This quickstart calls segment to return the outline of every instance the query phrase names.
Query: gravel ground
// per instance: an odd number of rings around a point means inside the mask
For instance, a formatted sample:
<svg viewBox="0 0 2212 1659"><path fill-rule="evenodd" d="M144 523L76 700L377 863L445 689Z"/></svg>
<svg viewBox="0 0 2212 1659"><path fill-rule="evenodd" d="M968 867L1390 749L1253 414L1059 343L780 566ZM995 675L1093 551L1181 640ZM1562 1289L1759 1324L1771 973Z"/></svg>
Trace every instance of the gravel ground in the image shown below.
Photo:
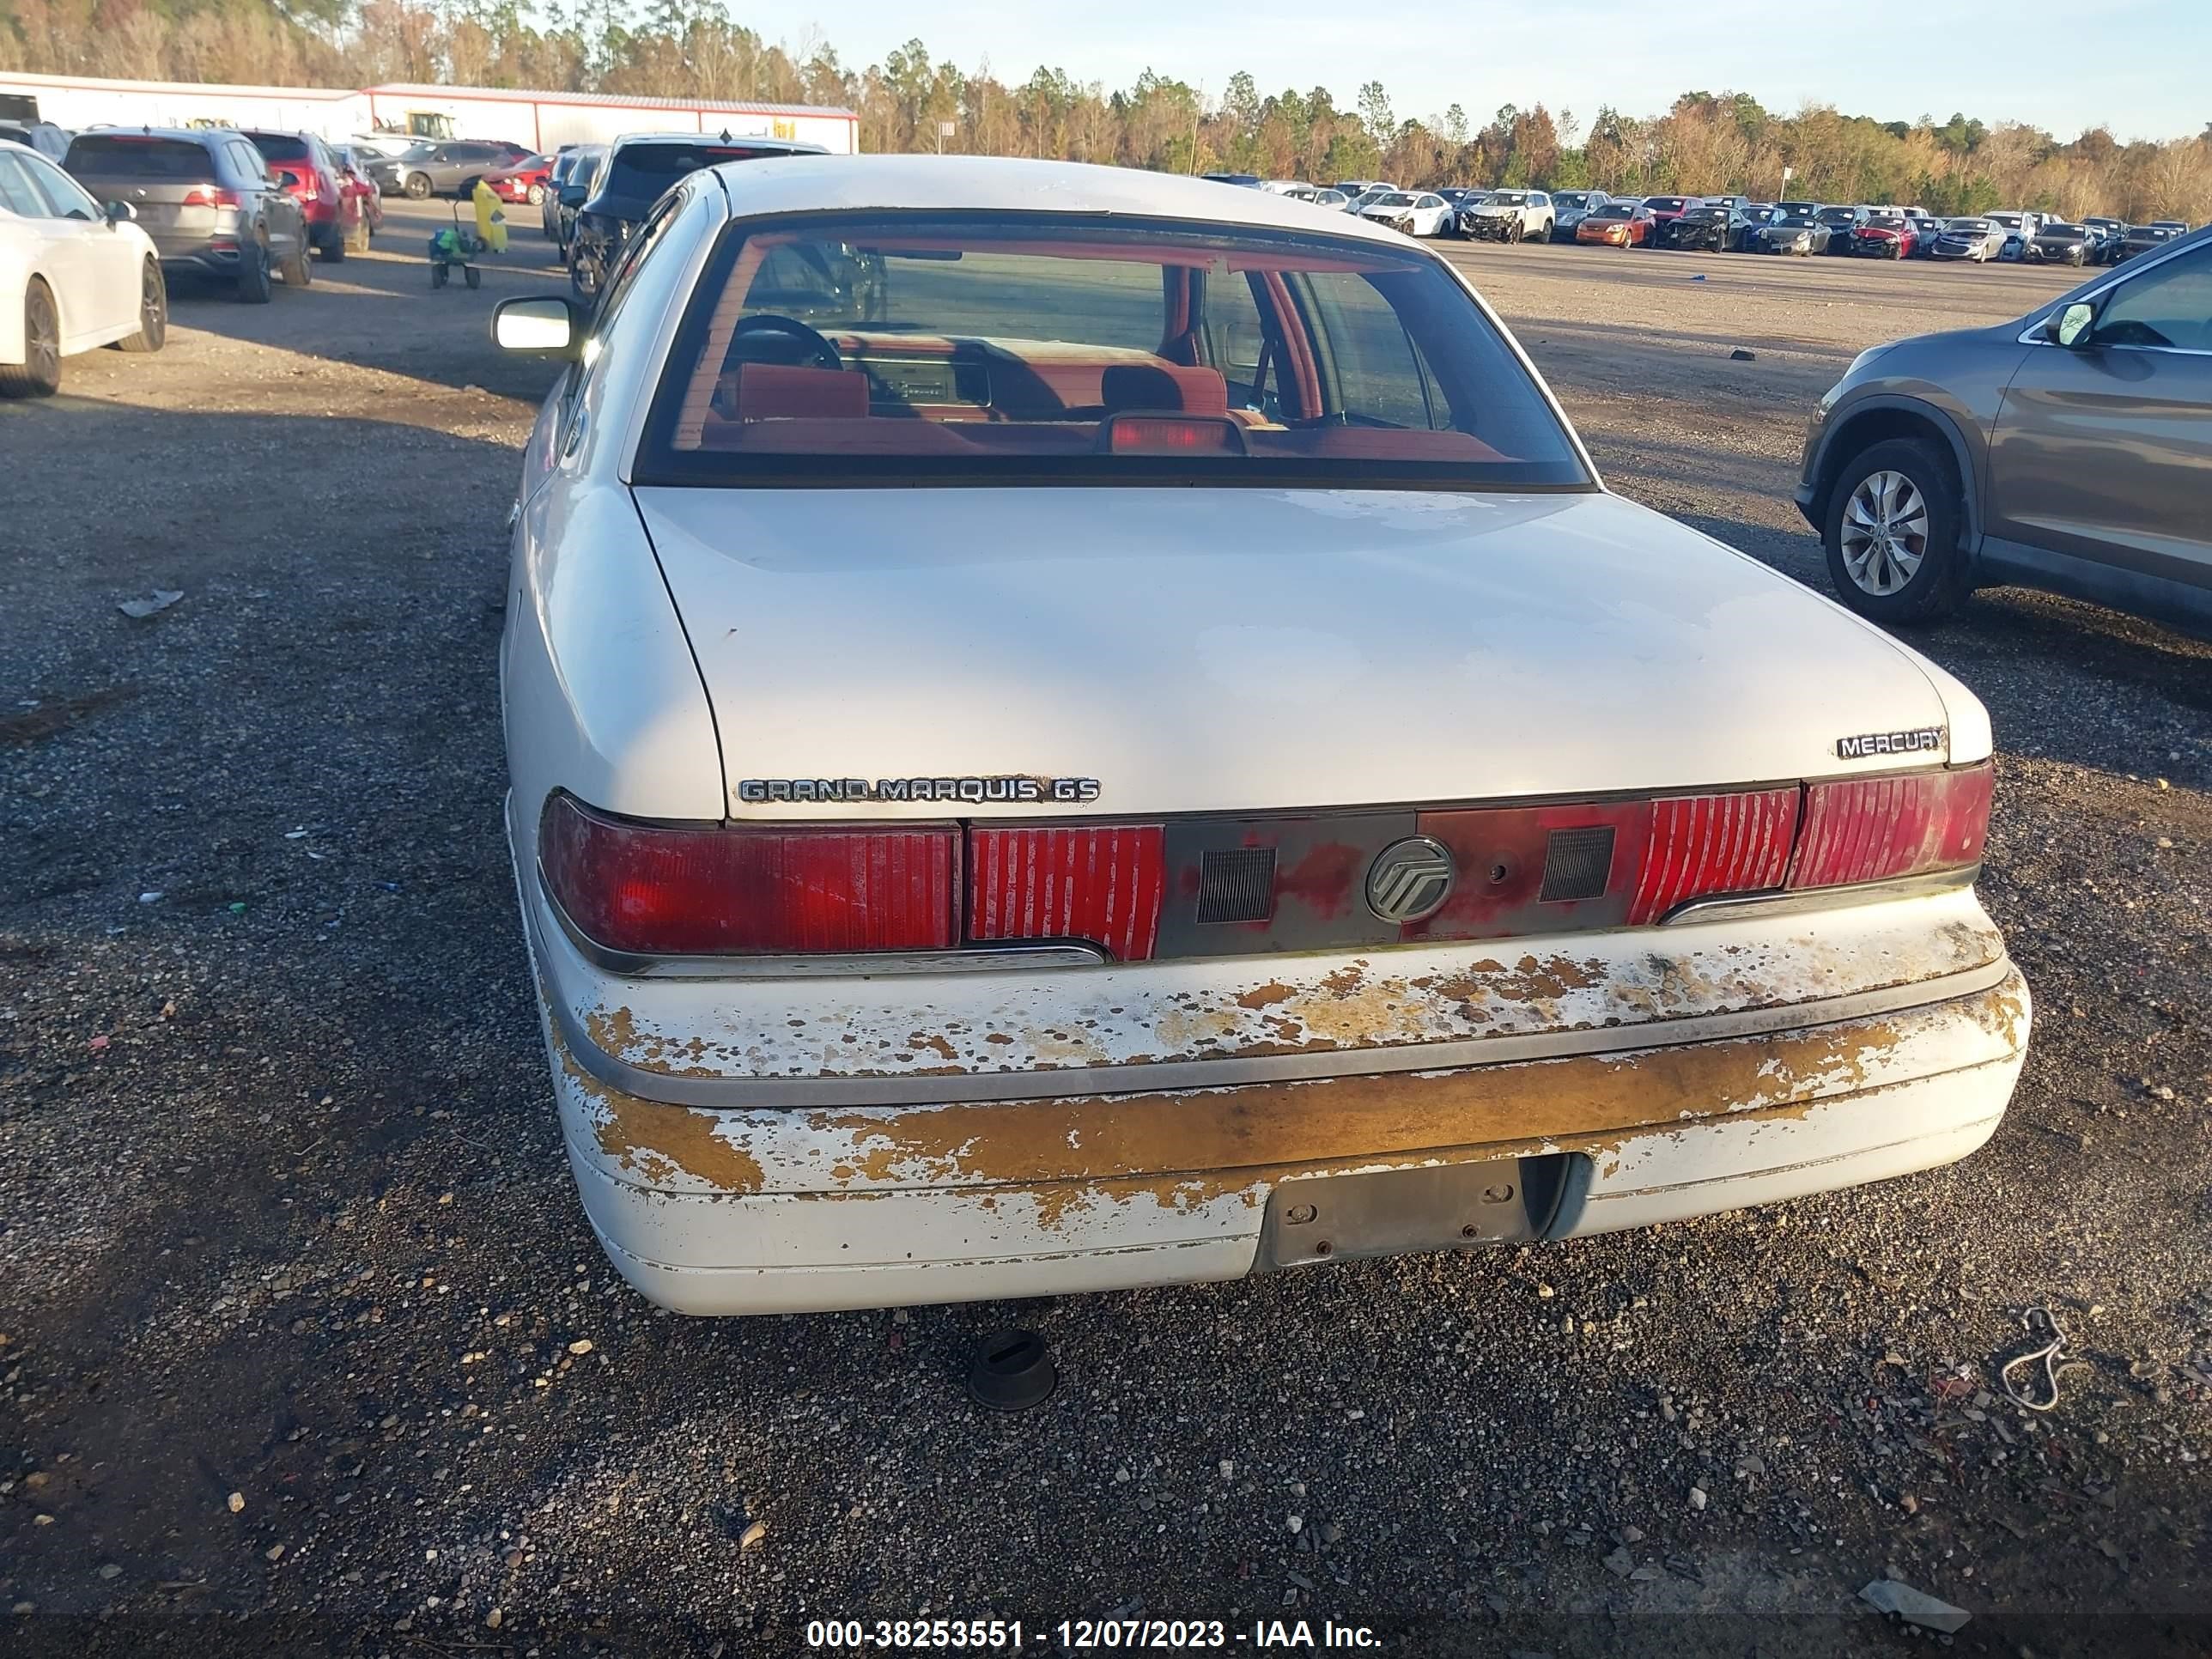
<svg viewBox="0 0 2212 1659"><path fill-rule="evenodd" d="M1431 1653L1829 1654L1924 1645L1856 1599L1885 1572L1972 1612L1960 1651L2203 1654L2212 1644L2205 1473L2212 1454L2212 1050L2205 1013L2212 864L2212 649L2107 611L2035 596L1991 593L1924 642L1991 704L2002 781L1984 890L2038 996L2039 1025L2014 1107L1992 1146L1960 1166L1868 1190L1631 1236L1060 1303L711 1323L661 1316L614 1280L578 1211L553 1121L501 842L495 673L507 501L544 369L497 362L483 332L490 301L549 275L532 228L478 294L429 291L415 251L438 215L401 208L378 248L257 309L184 293L164 355L71 359L60 400L0 409L0 1587L15 1651L784 1652L817 1617L1223 1618L1353 1622ZM2044 273L1528 247L1456 249L1559 390L1614 485L1814 581L1819 551L1788 501L1804 408L1859 348L1901 331L2004 318L2063 285ZM969 1407L956 1382L972 1342L1015 1316L1049 1334L1065 1382L1048 1407L1010 1419ZM2057 1412L2033 1418L1990 1397L2027 1302L2057 1309L2075 1353ZM145 621L115 607L161 589L185 598Z"/></svg>

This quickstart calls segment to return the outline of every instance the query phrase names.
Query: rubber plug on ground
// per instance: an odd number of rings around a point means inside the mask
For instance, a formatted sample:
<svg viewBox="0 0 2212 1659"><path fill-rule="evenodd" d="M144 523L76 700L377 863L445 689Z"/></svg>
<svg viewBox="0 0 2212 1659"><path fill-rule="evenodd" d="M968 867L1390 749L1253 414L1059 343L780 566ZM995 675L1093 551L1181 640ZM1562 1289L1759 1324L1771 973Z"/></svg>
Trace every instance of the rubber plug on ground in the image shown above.
<svg viewBox="0 0 2212 1659"><path fill-rule="evenodd" d="M1048 1401L1057 1389L1058 1375L1042 1336L1033 1331L1009 1328L994 1333L978 1346L966 1377L969 1392L976 1403L990 1409L1006 1412L1026 1411Z"/></svg>

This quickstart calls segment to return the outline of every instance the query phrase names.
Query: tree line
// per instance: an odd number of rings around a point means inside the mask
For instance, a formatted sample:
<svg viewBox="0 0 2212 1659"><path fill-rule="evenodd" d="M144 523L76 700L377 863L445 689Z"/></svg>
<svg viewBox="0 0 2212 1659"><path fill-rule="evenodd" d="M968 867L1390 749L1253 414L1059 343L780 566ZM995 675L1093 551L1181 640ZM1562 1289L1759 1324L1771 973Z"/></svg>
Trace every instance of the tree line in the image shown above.
<svg viewBox="0 0 2212 1659"><path fill-rule="evenodd" d="M513 0L0 0L0 67L62 74L273 84L364 85L394 81L837 105L858 113L862 149L1048 156L1184 172L1233 170L1315 181L1383 176L1407 186L1533 185L1629 193L1740 191L1757 198L1917 204L1942 216L2007 206L2144 218L2212 218L2212 125L2189 137L2123 143L2101 126L2065 140L2027 123L1967 118L1884 122L1820 106L1770 112L1748 94L1687 92L1661 114L1639 116L1602 106L1583 121L1569 110L1508 105L1479 125L1459 105L1424 116L1401 116L1381 82L1367 82L1347 108L1325 87L1265 94L1242 72L1215 90L1150 70L1118 90L1042 66L1021 81L1002 80L988 60L969 70L933 58L917 39L862 68L848 68L826 39L773 44L732 18L719 0L556 0L526 12Z"/></svg>

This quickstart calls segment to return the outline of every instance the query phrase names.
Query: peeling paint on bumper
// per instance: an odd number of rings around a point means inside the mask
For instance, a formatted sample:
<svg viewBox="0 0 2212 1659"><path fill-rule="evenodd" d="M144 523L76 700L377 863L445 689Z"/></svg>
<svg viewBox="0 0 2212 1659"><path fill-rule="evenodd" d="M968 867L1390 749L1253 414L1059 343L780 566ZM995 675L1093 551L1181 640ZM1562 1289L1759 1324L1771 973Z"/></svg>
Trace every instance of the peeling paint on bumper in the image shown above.
<svg viewBox="0 0 2212 1659"><path fill-rule="evenodd" d="M1573 1236L1712 1212L1925 1169L1962 1157L1989 1138L2008 1100L2024 1053L2030 1013L2025 982L2010 971L1991 988L1895 1012L1736 1037L1536 1060L1185 1090L871 1109L703 1110L615 1091L577 1062L549 1008L545 1024L565 1137L587 1214L619 1271L655 1303L694 1314L790 1311L1058 1293L1234 1277L1253 1270L1267 1198L1282 1182L1339 1174L1554 1153L1576 1154L1586 1165L1552 1236Z"/></svg>

